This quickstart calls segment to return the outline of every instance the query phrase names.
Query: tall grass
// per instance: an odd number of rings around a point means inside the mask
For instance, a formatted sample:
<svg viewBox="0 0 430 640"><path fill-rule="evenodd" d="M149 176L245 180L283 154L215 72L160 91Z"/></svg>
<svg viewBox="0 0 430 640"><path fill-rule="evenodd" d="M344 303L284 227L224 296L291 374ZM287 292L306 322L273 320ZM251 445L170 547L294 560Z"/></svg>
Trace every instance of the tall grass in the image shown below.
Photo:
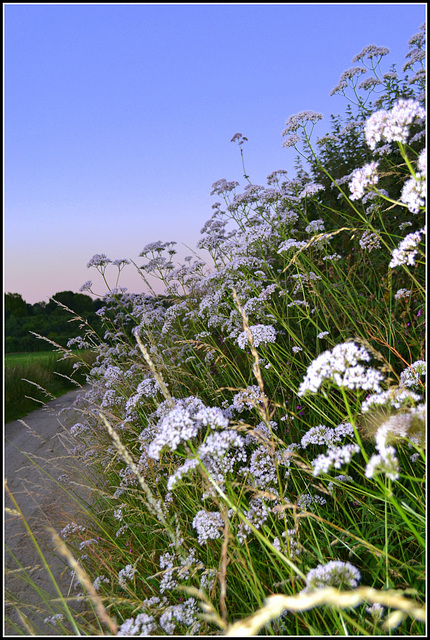
<svg viewBox="0 0 430 640"><path fill-rule="evenodd" d="M82 367L89 367L95 360L96 356L93 351L70 353L67 359L62 358L64 354L50 351L44 352L8 354L5 358L4 389L5 415L5 423L22 418L32 411L40 407L48 400L59 396L70 390L75 389L86 380ZM77 368L78 363L82 364Z"/></svg>
<svg viewBox="0 0 430 640"><path fill-rule="evenodd" d="M70 523L59 533L85 575L74 574L99 615L100 635L236 635L423 635L425 590L425 357L424 336L425 268L423 215L425 170L422 71L424 27L410 41L405 69L415 75L401 79L381 70L387 50L371 46L356 57L375 81L359 85L357 70L345 73L335 91L356 98L356 113L348 112L345 129L320 140L317 151L310 134L321 115L305 111L287 119L284 142L306 158L308 168L291 180L282 171L272 172L265 187L248 183L241 194L238 182L216 181L212 193L219 198L197 249L208 249L214 264L210 272L197 254L175 267L173 242L154 242L143 249L144 265L138 267L145 281L149 274L163 280L168 303L152 296L130 294L116 285L105 297L104 318L106 329L97 360L87 377L92 386L82 403L82 421L69 430L76 443L74 454L88 466L88 484L98 496L81 522ZM120 270L129 262L95 255L87 266L97 268L107 285L110 263ZM244 164L243 135L235 134ZM369 100L376 87L380 90L373 104ZM349 135L349 148L341 138Z"/></svg>

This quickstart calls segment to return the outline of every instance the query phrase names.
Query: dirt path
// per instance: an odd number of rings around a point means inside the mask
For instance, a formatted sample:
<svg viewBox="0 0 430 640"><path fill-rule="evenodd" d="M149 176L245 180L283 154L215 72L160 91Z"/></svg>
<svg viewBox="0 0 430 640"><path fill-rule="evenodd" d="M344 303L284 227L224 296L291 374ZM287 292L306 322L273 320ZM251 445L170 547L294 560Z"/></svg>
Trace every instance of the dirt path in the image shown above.
<svg viewBox="0 0 430 640"><path fill-rule="evenodd" d="M78 395L82 395L86 387L67 393L28 415L23 421L14 421L5 425L4 467L7 484L25 518L37 536L37 540L64 595L70 591L70 570L60 558L55 555L53 542L45 527L52 522L57 533L62 522L68 522L78 513L79 507L72 499L68 500L55 482L66 471L76 478L76 473L72 467L71 459L62 443L68 427L80 421L80 415L72 406ZM34 627L37 635L59 635L54 627L43 623L53 612L33 586L21 578L23 571L17 570L17 562L10 556L9 549L22 567L26 568L37 589L45 591L52 597L59 597L21 518L7 510L16 508L6 490L3 504L6 508L4 524L5 541L7 550L5 554L7 602L10 596L27 605L23 609L30 625ZM8 620L4 631L6 635L27 635L29 631L13 606L7 604L5 613ZM17 624L22 631L18 633L13 623ZM50 480L46 472L55 480Z"/></svg>

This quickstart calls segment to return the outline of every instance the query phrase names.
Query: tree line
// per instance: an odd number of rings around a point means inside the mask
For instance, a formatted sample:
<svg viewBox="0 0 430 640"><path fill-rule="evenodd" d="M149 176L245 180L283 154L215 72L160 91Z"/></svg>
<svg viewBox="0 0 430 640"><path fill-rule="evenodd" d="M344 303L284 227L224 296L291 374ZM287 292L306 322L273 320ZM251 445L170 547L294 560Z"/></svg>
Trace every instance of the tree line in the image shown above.
<svg viewBox="0 0 430 640"><path fill-rule="evenodd" d="M93 300L89 295L68 291L57 292L47 303L43 301L32 304L27 303L19 293L5 293L4 297L5 343L5 353L45 351L48 347L46 341L41 340L29 332L35 332L65 347L69 339L83 334L78 322L69 322L73 315L56 302L63 304L81 317L96 330L102 327L100 319L96 312L105 304L102 300Z"/></svg>

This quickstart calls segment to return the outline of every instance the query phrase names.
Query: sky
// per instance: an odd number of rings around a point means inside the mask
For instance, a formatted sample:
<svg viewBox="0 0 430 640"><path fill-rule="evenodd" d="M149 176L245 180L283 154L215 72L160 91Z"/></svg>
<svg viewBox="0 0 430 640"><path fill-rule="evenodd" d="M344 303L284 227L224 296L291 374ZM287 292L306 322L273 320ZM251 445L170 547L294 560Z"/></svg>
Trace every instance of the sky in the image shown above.
<svg viewBox="0 0 430 640"><path fill-rule="evenodd" d="M7 4L3 5L4 29L4 260L4 292L20 293L28 304L47 300L58 291L78 291L87 280L93 280L93 292L103 295L107 289L98 273L86 265L95 254L106 254L111 260L130 258L139 266L145 261L138 255L150 241L176 241L178 263L194 251L205 260L208 256L196 248L204 224L211 216L218 196L211 196L212 184L219 179L236 180L244 187L240 148L230 140L238 131L249 139L242 147L251 183L265 185L270 172L285 168L293 179L295 150L282 147L282 133L288 116L307 109L324 114L324 120L318 124L319 136L330 131L330 114L344 113L347 102L341 95L328 96L355 55L371 43L391 49L384 61L388 69L395 62L400 72L412 37L426 19L425 3L315 4ZM134 265L123 269L119 283L133 293L148 292ZM106 273L110 286L115 286L117 269L110 265Z"/></svg>

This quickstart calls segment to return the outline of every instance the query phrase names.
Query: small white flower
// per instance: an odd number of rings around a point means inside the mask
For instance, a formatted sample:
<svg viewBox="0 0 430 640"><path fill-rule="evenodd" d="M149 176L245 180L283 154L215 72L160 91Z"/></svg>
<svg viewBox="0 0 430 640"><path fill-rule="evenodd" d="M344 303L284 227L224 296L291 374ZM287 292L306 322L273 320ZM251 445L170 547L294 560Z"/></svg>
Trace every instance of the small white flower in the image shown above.
<svg viewBox="0 0 430 640"><path fill-rule="evenodd" d="M368 186L377 184L379 178L377 172L378 162L371 162L363 167L355 170L352 174L352 179L349 185L351 193L351 200L356 200L361 199L365 192L365 190Z"/></svg>

